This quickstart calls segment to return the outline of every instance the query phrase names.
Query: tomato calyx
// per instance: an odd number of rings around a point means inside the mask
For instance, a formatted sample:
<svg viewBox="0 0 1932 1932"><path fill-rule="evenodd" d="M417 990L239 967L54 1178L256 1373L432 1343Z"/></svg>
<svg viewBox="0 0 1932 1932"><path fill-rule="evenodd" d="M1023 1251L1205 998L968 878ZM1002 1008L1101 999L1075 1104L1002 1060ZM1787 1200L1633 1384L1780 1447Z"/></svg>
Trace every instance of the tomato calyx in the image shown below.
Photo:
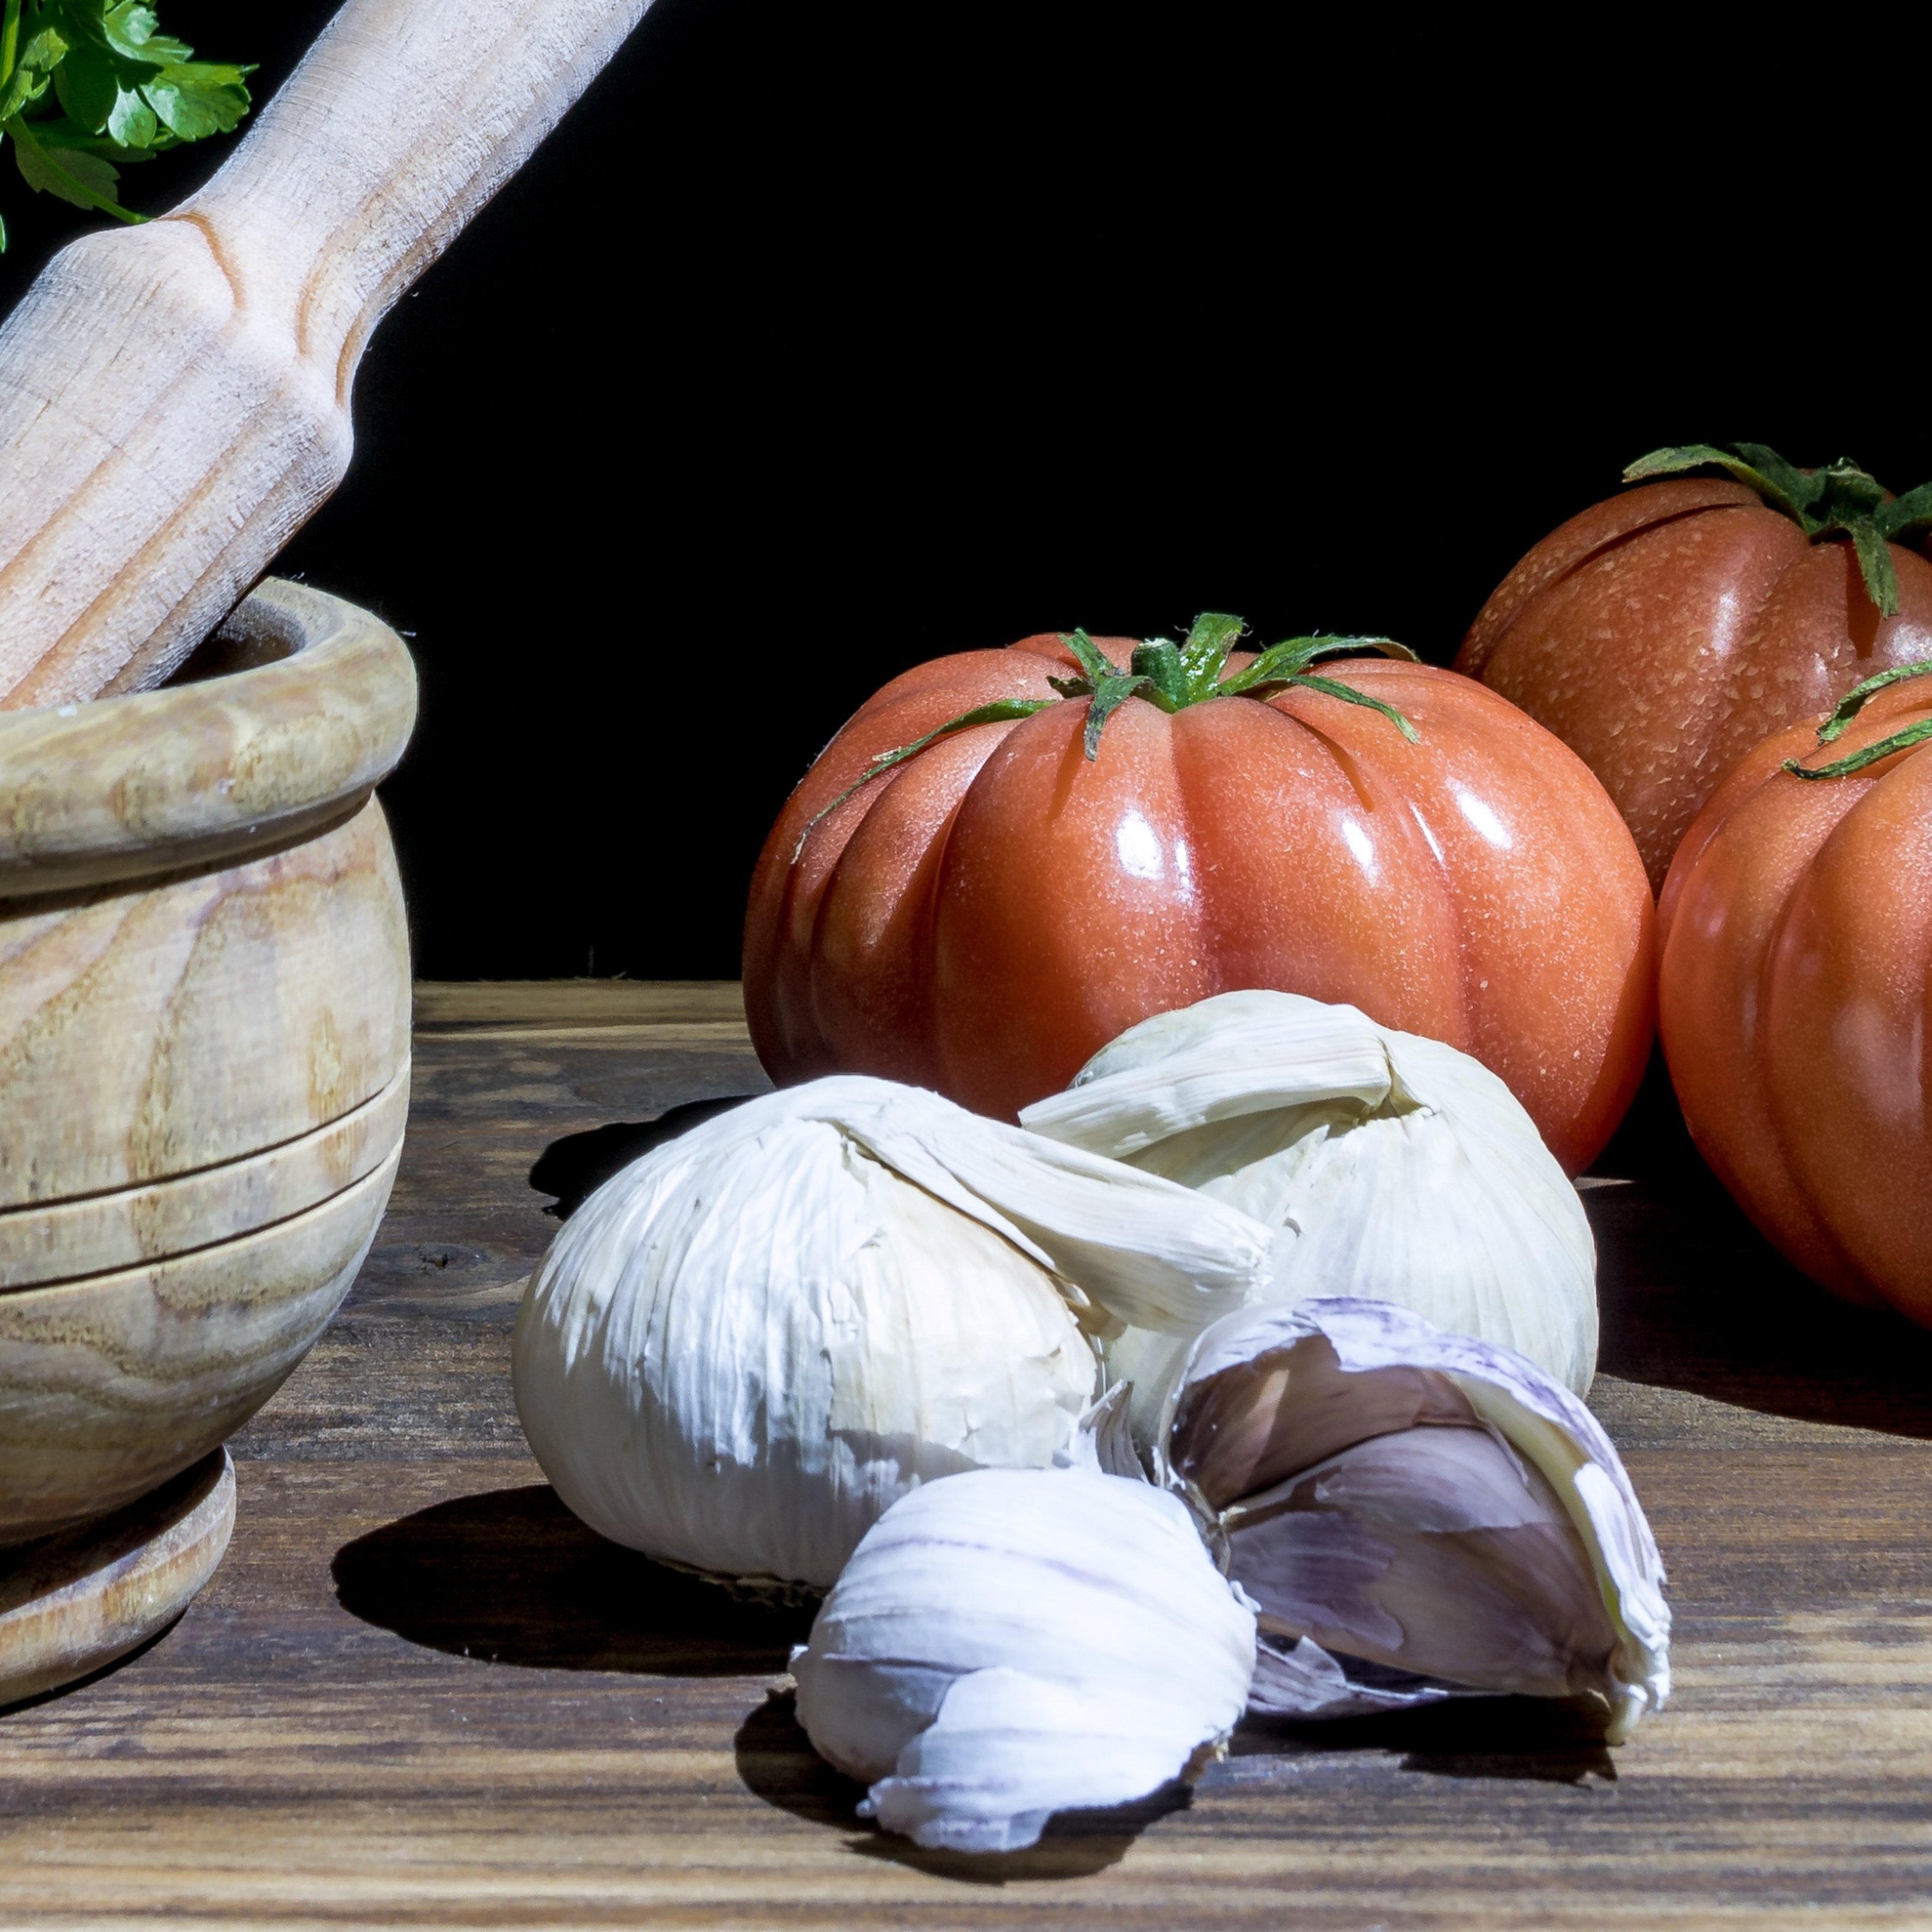
<svg viewBox="0 0 1932 1932"><path fill-rule="evenodd" d="M1928 716L1845 757L1819 766L1806 766L1796 759L1784 760L1783 770L1805 780L1838 778L1858 771L1932 737L1932 716ZM1817 730L1818 743L1828 745L1838 739L1870 699L1886 687L1911 679L1932 674L1932 661L1922 661L1888 669L1864 680L1850 691Z"/></svg>
<svg viewBox="0 0 1932 1932"><path fill-rule="evenodd" d="M1810 540L1844 536L1853 543L1867 594L1882 616L1895 616L1899 607L1898 583L1888 544L1919 536L1932 527L1932 484L1925 484L1894 500L1870 474L1847 458L1810 472L1798 469L1766 446L1741 442L1724 446L1698 445L1669 447L1652 452L1625 468L1622 478L1628 484L1706 467L1720 467L1758 493L1766 505L1791 518Z"/></svg>
<svg viewBox="0 0 1932 1932"><path fill-rule="evenodd" d="M1225 614L1206 612L1197 618L1184 644L1154 638L1136 646L1125 671L1108 660L1083 628L1062 635L1061 640L1081 664L1082 676L1048 680L1064 699L1090 698L1084 740L1085 757L1094 760L1106 721L1126 698L1138 695L1169 714L1209 699L1242 696L1264 700L1293 685L1300 685L1382 713L1412 743L1418 735L1408 718L1395 707L1340 682L1314 674L1309 667L1323 658L1372 651L1417 662L1415 653L1394 640L1382 637L1318 634L1292 638L1262 650L1250 664L1231 675L1226 673L1227 658L1247 627L1241 619Z"/></svg>
<svg viewBox="0 0 1932 1932"><path fill-rule="evenodd" d="M822 820L874 778L947 736L981 724L1017 721L1048 707L1058 700L1043 699L998 700L958 716L904 746L874 755L862 776L814 815L802 830L791 856L796 864L812 832Z"/></svg>
<svg viewBox="0 0 1932 1932"><path fill-rule="evenodd" d="M1251 664L1231 674L1226 673L1228 656L1247 628L1243 619L1225 614L1206 612L1198 616L1184 643L1156 638L1137 644L1124 670L1109 660L1083 628L1060 637L1082 669L1080 676L1048 677L1058 698L999 700L963 713L908 744L874 755L862 776L814 815L802 830L792 855L794 864L818 824L874 778L953 734L981 724L1017 721L1064 700L1089 700L1084 737L1084 758L1094 761L1107 720L1129 699L1140 697L1169 714L1216 698L1244 697L1264 700L1292 686L1300 686L1383 715L1412 743L1419 737L1413 724L1396 707L1337 680L1317 675L1310 667L1324 658L1373 652L1413 662L1420 662L1409 648L1388 638L1319 634L1292 638L1262 650Z"/></svg>

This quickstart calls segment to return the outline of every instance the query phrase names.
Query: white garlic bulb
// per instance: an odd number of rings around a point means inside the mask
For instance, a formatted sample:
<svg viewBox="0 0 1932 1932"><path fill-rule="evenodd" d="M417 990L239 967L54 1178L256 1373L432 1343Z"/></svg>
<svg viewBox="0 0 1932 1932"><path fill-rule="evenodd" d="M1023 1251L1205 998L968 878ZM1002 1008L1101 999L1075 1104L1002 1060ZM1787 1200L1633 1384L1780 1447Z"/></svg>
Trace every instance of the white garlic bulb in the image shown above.
<svg viewBox="0 0 1932 1932"><path fill-rule="evenodd" d="M1592 1380L1598 1342L1594 1243L1579 1197L1508 1087L1478 1061L1443 1043L1378 1026L1357 1010L1273 991L1226 993L1136 1025L1089 1060L1070 1088L1024 1110L1025 1126L1198 1189L1278 1231L1268 1301L1344 1295L1391 1300L1438 1324L1514 1349L1580 1394ZM1174 1342L1138 1333L1111 1346L1110 1372L1136 1383L1136 1432L1144 1440L1160 1393L1180 1352Z"/></svg>
<svg viewBox="0 0 1932 1932"><path fill-rule="evenodd" d="M1254 1616L1217 1572L1186 1508L1144 1482L1082 1468L982 1472L926 1486L904 1496L868 1532L818 1613L808 1642L794 1656L799 1718L815 1748L836 1766L871 1786L866 1810L922 1844L981 1852L1030 1845L1054 1811L1131 1802L1198 1770L1242 1715L1256 1655Z"/></svg>
<svg viewBox="0 0 1932 1932"><path fill-rule="evenodd" d="M1130 1322L1187 1329L1250 1298L1267 1267L1268 1231L1174 1184L971 1114L924 1091L856 1076L828 1078L754 1100L652 1150L601 1187L563 1227L524 1297L512 1357L518 1408L532 1448L565 1502L601 1533L654 1556L732 1577L827 1587L874 1520L911 1486L980 1466L1046 1466L1064 1449L1096 1385L1089 1332Z"/></svg>
<svg viewBox="0 0 1932 1932"><path fill-rule="evenodd" d="M1319 1300L1244 1310L1211 1325L1192 1346L1157 1424L1155 1461L1160 1478L1189 1500L1261 1614L1255 1708L1300 1716L1329 1715L1424 1702L1460 1691L1579 1697L1599 1703L1613 1743L1669 1695L1669 1618L1657 1546L1616 1450L1581 1401L1520 1355L1468 1336L1448 1334L1388 1302Z"/></svg>

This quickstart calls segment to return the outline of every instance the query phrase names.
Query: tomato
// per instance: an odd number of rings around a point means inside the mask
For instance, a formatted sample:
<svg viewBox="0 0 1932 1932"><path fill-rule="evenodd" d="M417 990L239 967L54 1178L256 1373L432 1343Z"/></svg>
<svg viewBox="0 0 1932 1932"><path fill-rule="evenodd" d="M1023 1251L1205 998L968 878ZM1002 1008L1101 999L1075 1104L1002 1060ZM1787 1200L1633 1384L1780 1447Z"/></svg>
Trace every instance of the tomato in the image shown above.
<svg viewBox="0 0 1932 1932"><path fill-rule="evenodd" d="M1846 1300L1892 1303L1918 1322L1932 1324L1932 1127L1927 1109L1932 1025L1932 754L1905 750L1843 778L1806 782L1781 769L1787 758L1816 765L1835 752L1854 752L1932 715L1932 678L1898 684L1874 697L1838 743L1821 752L1809 725L1778 734L1750 752L1713 796L1680 847L1663 896L1660 995L1663 1045L1684 1116L1700 1149L1762 1231L1798 1267Z"/></svg>
<svg viewBox="0 0 1932 1932"><path fill-rule="evenodd" d="M1212 695L1171 712L1137 695L1107 716L1092 760L1085 754L1090 696L1058 699L1050 680L1075 664L1058 638L1045 635L930 662L891 682L857 712L802 781L768 838L752 884L744 953L747 1011L760 1059L779 1082L859 1070L929 1087L999 1118L1064 1086L1093 1052L1138 1020L1234 988L1276 988L1358 1006L1380 1022L1447 1041L1480 1058L1512 1087L1570 1171L1588 1162L1621 1118L1642 1070L1653 1029L1652 900L1630 838L1600 784L1558 740L1482 686L1448 671L1370 658L1324 667L1331 680L1406 716L1416 742L1378 712L1298 684L1266 697ZM876 760L998 699L1042 704L1032 715L960 728L862 784ZM1237 652L1224 674L1240 676L1254 661ZM1123 656L1132 640L1098 640Z"/></svg>
<svg viewBox="0 0 1932 1932"><path fill-rule="evenodd" d="M1530 550L1492 594L1468 632L1456 665L1516 703L1576 749L1605 785L1630 824L1654 885L1661 883L1680 838L1725 773L1766 734L1818 714L1870 673L1932 656L1932 563L1901 543L1876 542L1895 579L1897 614L1881 614L1852 542L1825 540L1844 526L1832 523L1816 537L1744 482L1694 478L1649 484L1583 511ZM1818 476L1863 477L1847 465Z"/></svg>

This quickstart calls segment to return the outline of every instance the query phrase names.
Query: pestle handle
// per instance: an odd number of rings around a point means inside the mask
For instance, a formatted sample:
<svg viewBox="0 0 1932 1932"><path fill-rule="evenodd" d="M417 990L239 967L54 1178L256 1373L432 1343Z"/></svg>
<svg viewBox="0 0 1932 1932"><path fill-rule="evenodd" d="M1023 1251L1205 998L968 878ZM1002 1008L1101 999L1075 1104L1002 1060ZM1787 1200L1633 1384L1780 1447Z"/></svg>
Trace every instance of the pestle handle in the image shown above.
<svg viewBox="0 0 1932 1932"><path fill-rule="evenodd" d="M500 0L481 8L471 0L349 0L216 176L176 213L214 229L236 273L245 280L256 276L296 322L302 352L334 362L346 346L352 356L381 316L529 155L640 20L649 0Z"/></svg>
<svg viewBox="0 0 1932 1932"><path fill-rule="evenodd" d="M145 226L85 236L53 260L0 332L0 709L68 702L158 683L222 616L340 479L350 454L350 389L364 346L381 316L547 134L644 16L646 0L348 0L217 176L181 208Z"/></svg>

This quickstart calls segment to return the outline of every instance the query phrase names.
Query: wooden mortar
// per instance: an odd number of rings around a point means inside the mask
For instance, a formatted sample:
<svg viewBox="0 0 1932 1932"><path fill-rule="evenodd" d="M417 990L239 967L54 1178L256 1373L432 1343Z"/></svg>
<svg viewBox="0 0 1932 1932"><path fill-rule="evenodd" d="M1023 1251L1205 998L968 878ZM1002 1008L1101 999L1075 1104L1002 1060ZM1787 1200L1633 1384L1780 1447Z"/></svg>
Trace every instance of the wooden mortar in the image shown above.
<svg viewBox="0 0 1932 1932"><path fill-rule="evenodd" d="M188 669L199 677L146 694L0 716L0 1546L28 1543L120 1509L208 1456L290 1374L349 1289L382 1216L399 1156L408 1088L410 1004L405 910L386 825L371 790L401 755L415 718L415 674L400 640L373 617L316 591L271 580L250 596ZM0 1573L32 1564L26 1550L0 1560Z"/></svg>

